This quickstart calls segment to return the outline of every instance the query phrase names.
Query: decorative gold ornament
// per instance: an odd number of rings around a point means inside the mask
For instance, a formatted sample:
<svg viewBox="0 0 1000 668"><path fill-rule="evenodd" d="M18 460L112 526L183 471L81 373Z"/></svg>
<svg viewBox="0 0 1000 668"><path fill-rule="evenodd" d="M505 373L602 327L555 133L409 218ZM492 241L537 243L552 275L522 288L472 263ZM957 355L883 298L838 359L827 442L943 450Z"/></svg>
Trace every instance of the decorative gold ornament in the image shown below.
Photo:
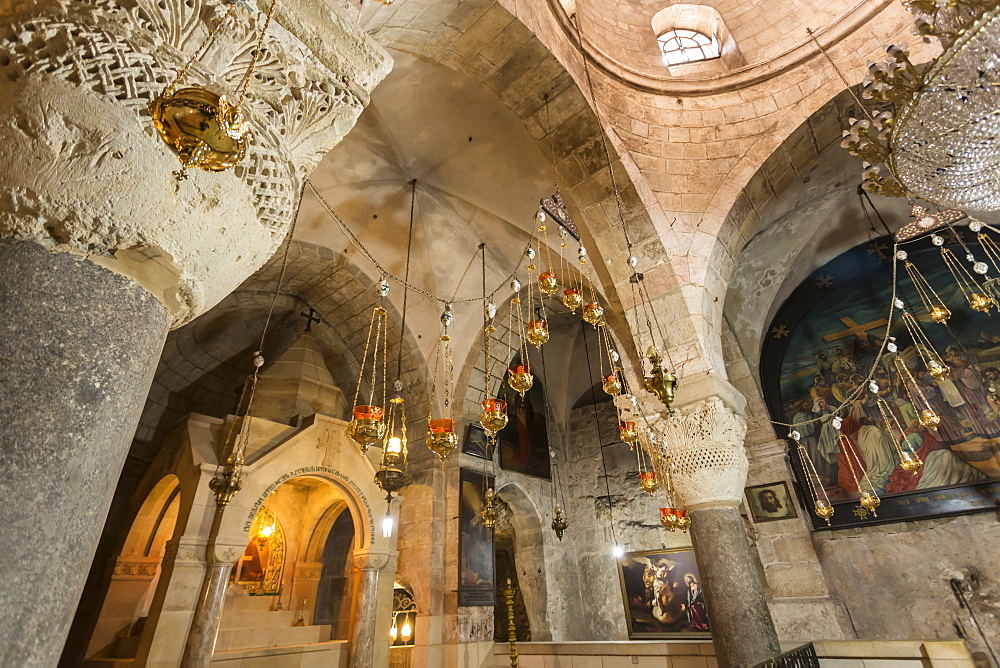
<svg viewBox="0 0 1000 668"><path fill-rule="evenodd" d="M173 93L165 94L150 101L147 107L154 126L161 137L174 151L185 169L194 167L207 171L223 171L233 167L243 160L252 137L252 132L240 108L229 103L226 97L201 88L185 88Z"/></svg>
<svg viewBox="0 0 1000 668"><path fill-rule="evenodd" d="M934 323L942 324L946 323L951 316L951 311L947 308L943 306L933 306L929 311L930 318Z"/></svg>
<svg viewBox="0 0 1000 668"><path fill-rule="evenodd" d="M941 256L972 310L984 313L989 313L990 309L994 304L992 299L983 293L983 289L970 271L959 261L950 248L941 246ZM975 259L970 254L969 259Z"/></svg>
<svg viewBox="0 0 1000 668"><path fill-rule="evenodd" d="M914 474L923 467L923 461L918 458L915 454L904 450L900 455L900 466L905 470Z"/></svg>
<svg viewBox="0 0 1000 668"><path fill-rule="evenodd" d="M568 521L562 516L563 510L561 506L556 506L554 510L555 515L551 523L551 526L557 537L561 541L566 529L568 528Z"/></svg>
<svg viewBox="0 0 1000 668"><path fill-rule="evenodd" d="M508 384L523 397L526 392L532 387L534 379L529 365L525 364L520 364L513 367L508 370Z"/></svg>
<svg viewBox="0 0 1000 668"><path fill-rule="evenodd" d="M527 338L534 346L539 347L548 341L550 337L547 320L539 318L529 321L527 331Z"/></svg>
<svg viewBox="0 0 1000 668"><path fill-rule="evenodd" d="M877 517L877 513L875 511L879 506L881 502L880 498L867 490L863 490L859 500L859 504L871 512L873 516Z"/></svg>
<svg viewBox="0 0 1000 668"><path fill-rule="evenodd" d="M427 438L426 439L427 446L433 453L437 455L442 463L457 446L458 440L455 430L456 425L455 421L449 418L440 418L429 421Z"/></svg>
<svg viewBox="0 0 1000 668"><path fill-rule="evenodd" d="M833 516L835 511L833 506L827 500L819 499L814 502L814 510L815 514L826 522L829 527L831 525L830 520Z"/></svg>
<svg viewBox="0 0 1000 668"><path fill-rule="evenodd" d="M651 497L652 497L659 487L656 477L656 471L640 471L640 488Z"/></svg>
<svg viewBox="0 0 1000 668"><path fill-rule="evenodd" d="M938 413L931 409L925 409L920 412L919 417L919 423L924 427L931 429L935 429L941 424L941 417Z"/></svg>
<svg viewBox="0 0 1000 668"><path fill-rule="evenodd" d="M482 511L479 514L483 522L487 529L492 529L494 526L499 514L498 504L496 502L496 495L493 489L489 488L484 495Z"/></svg>
<svg viewBox="0 0 1000 668"><path fill-rule="evenodd" d="M632 444L639 439L638 430L635 422L629 421L619 421L619 430L621 441Z"/></svg>
<svg viewBox="0 0 1000 668"><path fill-rule="evenodd" d="M945 324L952 314L937 293L913 263L905 260L904 266L915 288L922 303L927 310L930 318L934 323ZM897 251L897 259L906 258L905 251Z"/></svg>
<svg viewBox="0 0 1000 668"><path fill-rule="evenodd" d="M582 313L583 320L596 327L602 320L604 314L604 310L599 303L591 302L583 306Z"/></svg>
<svg viewBox="0 0 1000 668"><path fill-rule="evenodd" d="M663 359L662 353L655 346L650 346L647 352L647 357L652 364L652 368L649 376L644 377L643 384L646 390L656 395L666 408L669 409L674 399L677 381L676 376L664 369L662 365Z"/></svg>
<svg viewBox="0 0 1000 668"><path fill-rule="evenodd" d="M583 300L578 288L568 288L563 291L562 302L570 311L570 312L575 314L576 309L581 306Z"/></svg>
<svg viewBox="0 0 1000 668"><path fill-rule="evenodd" d="M481 402L482 411L480 415L480 423L484 430L491 439L495 437L496 434L508 424L507 405L506 401L500 399L488 398Z"/></svg>
<svg viewBox="0 0 1000 668"><path fill-rule="evenodd" d="M692 521L687 510L678 509L676 512L676 527L683 532L687 532L691 525Z"/></svg>
<svg viewBox="0 0 1000 668"><path fill-rule="evenodd" d="M602 377L602 387L605 393L612 396L618 395L623 389L619 376L619 370L615 369L612 373Z"/></svg>
<svg viewBox="0 0 1000 668"><path fill-rule="evenodd" d="M384 415L384 409L378 406L370 405L355 405L353 411L353 417L348 426L348 434L361 448L364 453L371 445L381 440L386 432L386 426L383 421Z"/></svg>
<svg viewBox="0 0 1000 668"><path fill-rule="evenodd" d="M661 514L660 521L661 525L673 532L678 528L678 510L673 507L659 508Z"/></svg>
<svg viewBox="0 0 1000 668"><path fill-rule="evenodd" d="M550 296L558 290L558 282L556 274L554 271L547 271L540 274L538 278L538 288L541 293L545 295Z"/></svg>
<svg viewBox="0 0 1000 668"><path fill-rule="evenodd" d="M161 95L151 100L147 105L154 127L161 138L178 156L183 168L174 174L179 179L187 178L185 170L191 168L217 172L232 168L243 160L253 135L242 109L250 80L263 49L265 37L277 4L275 0L268 11L258 41L242 79L236 89L233 100L201 87L191 87L175 90L195 62L203 57L209 46L240 3L232 2L227 12Z"/></svg>
<svg viewBox="0 0 1000 668"><path fill-rule="evenodd" d="M979 292L970 294L969 301L970 307L974 310L984 313L988 313L994 304L993 300L988 296Z"/></svg>

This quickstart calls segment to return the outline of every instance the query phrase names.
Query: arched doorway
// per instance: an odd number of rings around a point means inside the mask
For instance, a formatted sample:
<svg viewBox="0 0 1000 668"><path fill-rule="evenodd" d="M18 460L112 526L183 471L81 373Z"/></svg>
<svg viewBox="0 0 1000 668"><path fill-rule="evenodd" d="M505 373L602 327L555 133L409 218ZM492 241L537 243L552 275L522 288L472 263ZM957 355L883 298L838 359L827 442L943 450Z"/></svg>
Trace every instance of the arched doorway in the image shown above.
<svg viewBox="0 0 1000 668"><path fill-rule="evenodd" d="M134 655L134 645L138 640L138 626L148 613L160 574L160 568L167 542L173 535L181 499L179 479L171 474L159 481L150 492L137 513L116 562L111 582L86 653L88 657L103 657L114 658Z"/></svg>
<svg viewBox="0 0 1000 668"><path fill-rule="evenodd" d="M307 475L292 478L281 484L264 499L251 525L246 550L235 566L227 592L216 645L216 653L271 646L297 646L349 639L351 614L357 590L351 556L358 540L352 506L346 492L328 480Z"/></svg>

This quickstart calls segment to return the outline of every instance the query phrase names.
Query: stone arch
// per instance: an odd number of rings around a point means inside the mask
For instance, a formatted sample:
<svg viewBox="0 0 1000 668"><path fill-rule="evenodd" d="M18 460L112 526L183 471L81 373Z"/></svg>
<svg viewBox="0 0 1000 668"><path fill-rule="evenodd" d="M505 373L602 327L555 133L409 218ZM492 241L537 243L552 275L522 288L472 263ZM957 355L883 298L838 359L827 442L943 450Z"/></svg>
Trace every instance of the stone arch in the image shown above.
<svg viewBox="0 0 1000 668"><path fill-rule="evenodd" d="M208 313L169 334L138 427L133 448L152 452L172 425L184 415L193 411L218 417L235 412L239 395L250 369L250 354L259 347L261 329L268 315L284 257L282 248L255 274ZM304 323L298 312L313 307L324 321L312 329L330 371L346 395L352 398L372 307L378 299L373 281L342 253L309 242L292 240L280 293L276 302L264 351L265 360L273 361L300 336ZM412 331L408 328L403 340L403 376L410 415L423 414L426 398L423 376L426 365ZM391 302L386 304L390 325L390 351L397 351L400 314Z"/></svg>
<svg viewBox="0 0 1000 668"><path fill-rule="evenodd" d="M548 613L548 595L544 559L539 559L537 554L528 554L523 546L545 544L540 517L538 510L528 494L517 482L509 481L500 485L499 479L497 494L511 509L511 521L514 528L515 544L515 562L518 580L527 613L533 641L550 640L552 636Z"/></svg>

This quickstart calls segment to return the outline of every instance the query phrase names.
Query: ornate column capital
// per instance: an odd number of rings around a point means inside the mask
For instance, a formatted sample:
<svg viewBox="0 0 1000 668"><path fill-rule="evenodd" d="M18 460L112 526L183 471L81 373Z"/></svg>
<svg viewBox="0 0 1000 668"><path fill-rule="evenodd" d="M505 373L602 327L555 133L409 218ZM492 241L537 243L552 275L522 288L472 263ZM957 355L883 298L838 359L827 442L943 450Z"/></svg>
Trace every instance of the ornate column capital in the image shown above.
<svg viewBox="0 0 1000 668"><path fill-rule="evenodd" d="M379 571L391 564L394 565L399 554L398 551L375 550L370 548L355 550L352 555L355 567L364 571Z"/></svg>
<svg viewBox="0 0 1000 668"><path fill-rule="evenodd" d="M266 262L284 239L305 176L352 127L365 106L370 90L388 73L392 60L345 12L329 7L312 11L301 1L284 10L270 32L242 107L254 134L244 160L236 168L219 174L190 170L188 180L178 184L173 175L181 163L152 129L146 106L160 94L227 11L226 4L195 0L77 2L73 0L13 0L3 5L0 29L0 163L9 195L0 209L0 236L80 255L138 283L162 302L177 327L208 310ZM197 85L219 93L234 92L252 55L264 13L241 3L201 61L195 62L179 85Z"/></svg>
<svg viewBox="0 0 1000 668"><path fill-rule="evenodd" d="M740 505L748 469L748 460L745 453L744 440L747 429L745 417L718 396L702 399L679 408L674 415L664 421L664 430L668 443L667 453L674 486L689 510L712 507L734 507Z"/></svg>

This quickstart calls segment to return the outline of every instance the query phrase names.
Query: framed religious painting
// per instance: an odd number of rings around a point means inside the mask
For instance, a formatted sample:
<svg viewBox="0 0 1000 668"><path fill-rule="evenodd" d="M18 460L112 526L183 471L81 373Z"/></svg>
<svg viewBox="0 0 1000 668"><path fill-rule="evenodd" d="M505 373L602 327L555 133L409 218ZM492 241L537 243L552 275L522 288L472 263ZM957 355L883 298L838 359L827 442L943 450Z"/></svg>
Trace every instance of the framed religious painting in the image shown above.
<svg viewBox="0 0 1000 668"><path fill-rule="evenodd" d="M761 351L761 379L770 416L778 422L796 424L804 457L797 446L789 448L796 492L817 531L996 509L1000 506L1000 339L995 326L996 308L989 314L972 309L944 250L965 263L967 255L986 257L982 247L966 227L943 231L940 247L925 239L904 244L906 263L894 257L892 239L888 236L852 248L817 269L791 292L772 320ZM829 526L813 513L813 490L823 489L834 510ZM932 294L949 313L947 319L931 312L925 301ZM875 509L858 504L862 492L873 493L881 500ZM920 466L902 467L903 458L919 458ZM894 293L898 302L890 311Z"/></svg>
<svg viewBox="0 0 1000 668"><path fill-rule="evenodd" d="M786 519L797 518L797 512L786 484L783 480L773 483L749 487L745 489L747 504L753 519L755 523Z"/></svg>
<svg viewBox="0 0 1000 668"><path fill-rule="evenodd" d="M701 578L692 548L680 548L627 553L619 560L619 572L629 639L698 638L710 638L710 625L705 604Z"/></svg>
<svg viewBox="0 0 1000 668"><path fill-rule="evenodd" d="M504 470L511 471L549 480L551 476L548 437L547 439L545 393L539 378L536 377L532 387L522 396L504 381L501 387L500 397L507 402L508 424L497 435L501 466ZM511 365L520 363L517 355Z"/></svg>
<svg viewBox="0 0 1000 668"><path fill-rule="evenodd" d="M479 458L491 460L493 455L492 449L489 446L487 437L485 431L480 425L469 423L466 428L465 437L462 444L462 452Z"/></svg>
<svg viewBox="0 0 1000 668"><path fill-rule="evenodd" d="M459 501L459 533L458 606L495 606L495 567L492 529L487 528L479 514L482 510L485 491L494 485L493 476L486 476L482 472L460 468Z"/></svg>

